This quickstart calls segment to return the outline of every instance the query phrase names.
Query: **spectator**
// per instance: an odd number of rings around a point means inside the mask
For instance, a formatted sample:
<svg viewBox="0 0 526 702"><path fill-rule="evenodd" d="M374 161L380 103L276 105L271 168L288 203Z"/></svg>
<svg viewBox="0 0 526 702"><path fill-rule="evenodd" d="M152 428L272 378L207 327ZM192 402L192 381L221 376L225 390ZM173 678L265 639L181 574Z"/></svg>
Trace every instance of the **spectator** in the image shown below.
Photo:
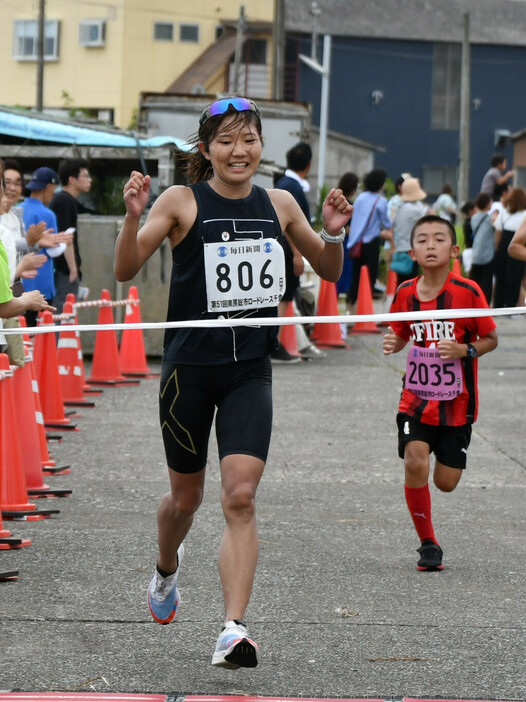
<svg viewBox="0 0 526 702"><path fill-rule="evenodd" d="M310 147L307 143L299 142L288 151L286 155L287 168L284 175L276 182L275 187L290 192L298 204L310 225L311 222L310 207L306 195L310 188L310 184L306 178L310 170L312 157L312 152ZM293 300L299 285L299 276L304 272L304 264L303 259L288 237L286 237L283 246L285 256L286 278L286 287L282 299L278 305L278 316L285 316L288 306ZM280 342L277 348L271 355L271 360L275 363L296 363L300 361L300 357L291 355Z"/></svg>
<svg viewBox="0 0 526 702"><path fill-rule="evenodd" d="M490 158L490 167L484 176L481 183L480 192L488 193L494 200L498 199L498 195L496 191L497 186L501 186L505 184L514 177L515 171L511 170L506 171L507 164L505 155L497 153Z"/></svg>
<svg viewBox="0 0 526 702"><path fill-rule="evenodd" d="M388 200L387 207L387 213L390 220L394 221L397 209L402 202L401 193L401 188L404 181L406 177L410 177L401 175L394 183L395 190L395 194Z"/></svg>
<svg viewBox="0 0 526 702"><path fill-rule="evenodd" d="M24 188L24 179L22 169L17 160L7 158L4 163L5 198L4 203L4 212L0 217L0 223L9 230L11 237L15 244L18 259L20 255L30 252L39 253L41 248L57 246L60 241L60 236L52 235L51 231L45 229L45 223L41 222L35 225L31 225L26 232L22 218L22 209L17 206L21 201Z"/></svg>
<svg viewBox="0 0 526 702"><path fill-rule="evenodd" d="M353 172L346 172L341 177L337 186L341 190L348 201L352 205L359 183L359 177ZM347 293L351 285L353 266L352 260L346 255L345 257L341 276L337 283L337 291L338 295ZM344 241L344 250L347 251L347 244L350 228L351 218L345 227L346 233Z"/></svg>
<svg viewBox="0 0 526 702"><path fill-rule="evenodd" d="M16 298L11 287L11 275L9 270L7 254L4 246L0 241L0 352L7 352L7 341L5 336L2 332L3 326L2 319L7 318L16 317L25 313L31 309L35 314L40 311L47 310L54 311L54 308L47 304L43 296L37 289L30 292L24 292ZM0 203L3 203L5 199L4 170L2 161L0 159Z"/></svg>
<svg viewBox="0 0 526 702"><path fill-rule="evenodd" d="M432 206L432 210L439 216L449 221L453 224L455 224L457 211L457 204L452 195L452 188L450 184L445 183L442 188L441 194L439 196Z"/></svg>
<svg viewBox="0 0 526 702"><path fill-rule="evenodd" d="M475 203L471 200L467 200L460 208L460 213L464 216L463 225L464 245L464 249L468 249L472 247L473 242L473 238L471 220L472 216L475 211Z"/></svg>
<svg viewBox="0 0 526 702"><path fill-rule="evenodd" d="M475 200L475 206L476 210L472 216L473 242L470 278L478 283L486 298L488 305L490 305L492 296L495 248L495 230L491 219L490 212L492 201L489 193L480 193Z"/></svg>
<svg viewBox="0 0 526 702"><path fill-rule="evenodd" d="M515 233L526 216L526 193L522 187L512 188L505 201L505 209L496 218L494 225L496 231L495 274L494 307L516 307L518 302L520 290L525 268L524 262L510 257L508 253L508 248Z"/></svg>
<svg viewBox="0 0 526 702"><path fill-rule="evenodd" d="M58 231L71 231L73 239L64 252L54 260L54 276L55 290L54 305L61 314L67 294L71 293L78 297L79 285L82 278L81 267L81 259L79 250L77 226L78 209L77 200L80 194L89 192L92 182L88 169L87 162L83 159L65 159L60 162L58 168L58 175L62 189L54 194L48 207L56 214Z"/></svg>
<svg viewBox="0 0 526 702"><path fill-rule="evenodd" d="M419 178L408 178L401 184L401 203L396 209L393 223L394 235L394 252L391 267L397 274L397 286L406 281L416 276L418 272L418 262L411 259L409 252L411 248L410 237L414 224L427 213L428 208L422 202L426 196L420 185ZM397 263L401 256L402 267L397 271Z"/></svg>
<svg viewBox="0 0 526 702"><path fill-rule="evenodd" d="M353 275L351 285L347 295L347 303L348 309L350 313L357 299L361 266L365 265L368 269L372 297L378 272L381 238L392 242L393 236L392 223L387 214L387 200L383 194L383 190L387 173L381 169L374 169L365 176L364 183L364 190L355 200L347 246L347 251L350 256L356 251L353 261Z"/></svg>
<svg viewBox="0 0 526 702"><path fill-rule="evenodd" d="M57 227L55 214L49 209L48 205L59 182L57 174L51 169L47 167L41 167L34 172L31 180L26 187L31 193L22 204L24 227L28 228L33 224L45 222L46 228L51 230L54 235L57 231ZM48 260L38 269L37 277L30 279L24 279L23 284L25 290L39 290L50 305L55 293L52 257L57 253L62 253L65 249L66 244L62 243L60 247L43 249ZM34 311L29 311L26 316L28 326L35 326L36 320L36 315Z"/></svg>

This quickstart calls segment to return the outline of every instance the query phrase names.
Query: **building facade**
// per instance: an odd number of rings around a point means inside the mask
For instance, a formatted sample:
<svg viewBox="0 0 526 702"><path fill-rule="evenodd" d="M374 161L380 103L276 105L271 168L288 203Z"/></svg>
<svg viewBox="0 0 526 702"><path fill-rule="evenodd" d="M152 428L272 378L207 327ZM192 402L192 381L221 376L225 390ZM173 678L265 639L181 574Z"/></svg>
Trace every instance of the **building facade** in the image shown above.
<svg viewBox="0 0 526 702"><path fill-rule="evenodd" d="M46 111L77 112L126 128L132 124L140 93L144 91L165 91L206 53L223 34L232 37L240 20L240 3L236 0L197 0L192 3L158 0L151 4L135 0L114 0L106 4L93 0L78 2L47 0L45 7L43 106ZM0 60L3 68L1 104L28 108L35 107L37 90L37 48L38 2L21 0L16 3L3 3L0 27ZM273 4L263 0L243 0L246 43L237 66L238 86L262 97L270 97L271 79L268 67L271 54L271 27ZM219 58L196 78L189 74L185 91L212 93L228 90L233 74L234 35Z"/></svg>
<svg viewBox="0 0 526 702"><path fill-rule="evenodd" d="M384 168L394 181L403 171L419 177L430 196L438 195L444 183L449 182L456 193L459 172L462 45L465 15L469 20L469 197L475 197L493 152L503 152L513 162L511 135L524 127L526 116L526 95L520 88L526 76L526 47L522 29L526 24L526 1L500 0L378 0L374 3L364 3L357 0L319 0L319 14L313 16L309 3L302 0L286 0L287 47L285 52L287 85L286 98L311 102L313 124L319 124L321 80L319 75L297 57L301 54L311 56L313 35L316 39L318 60L322 61L322 36L328 33L332 38L328 119L330 129L365 141L382 145L385 149L375 155L375 166Z"/></svg>

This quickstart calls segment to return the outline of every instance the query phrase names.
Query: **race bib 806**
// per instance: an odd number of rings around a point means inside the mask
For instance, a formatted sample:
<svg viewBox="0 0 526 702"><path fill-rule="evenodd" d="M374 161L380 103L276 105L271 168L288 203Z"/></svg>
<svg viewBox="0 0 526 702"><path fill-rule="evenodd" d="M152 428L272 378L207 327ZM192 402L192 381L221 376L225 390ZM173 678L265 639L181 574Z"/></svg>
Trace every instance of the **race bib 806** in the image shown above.
<svg viewBox="0 0 526 702"><path fill-rule="evenodd" d="M205 272L208 312L244 310L276 306L282 298L285 288L285 264L283 248L275 239L265 238L256 240L226 241L204 244Z"/></svg>

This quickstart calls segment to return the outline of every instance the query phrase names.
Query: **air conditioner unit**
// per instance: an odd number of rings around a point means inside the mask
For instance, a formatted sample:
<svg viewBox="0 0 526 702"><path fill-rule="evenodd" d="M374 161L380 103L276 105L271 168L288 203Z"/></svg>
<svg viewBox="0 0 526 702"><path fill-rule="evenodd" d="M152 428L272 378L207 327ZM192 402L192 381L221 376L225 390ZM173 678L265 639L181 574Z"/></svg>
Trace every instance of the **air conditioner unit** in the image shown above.
<svg viewBox="0 0 526 702"><path fill-rule="evenodd" d="M105 33L106 23L104 19L88 19L86 20L82 20L79 24L79 43L81 46L92 47L101 47L105 45Z"/></svg>

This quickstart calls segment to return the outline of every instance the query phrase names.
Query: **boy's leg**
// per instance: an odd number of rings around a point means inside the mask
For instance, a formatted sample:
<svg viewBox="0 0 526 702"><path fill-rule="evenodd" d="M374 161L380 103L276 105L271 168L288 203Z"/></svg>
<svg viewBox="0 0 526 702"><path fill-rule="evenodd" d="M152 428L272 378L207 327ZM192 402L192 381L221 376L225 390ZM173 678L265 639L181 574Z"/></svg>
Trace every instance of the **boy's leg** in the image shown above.
<svg viewBox="0 0 526 702"><path fill-rule="evenodd" d="M429 445L422 441L410 441L405 445L404 458L405 480L405 495L406 503L420 541L430 540L436 543L431 514L431 499L428 482L429 478L430 460Z"/></svg>
<svg viewBox="0 0 526 702"><path fill-rule="evenodd" d="M399 456L404 458L405 478L405 492L406 502L421 543L419 550L420 558L417 564L417 569L421 571L434 571L442 569L442 551L435 538L431 514L431 498L428 484L430 464L430 453L434 440L435 428L427 426L404 414L398 414L397 419L399 447Z"/></svg>
<svg viewBox="0 0 526 702"><path fill-rule="evenodd" d="M445 465L437 460L435 464L433 479L435 486L440 490L444 492L451 492L456 488L462 475L462 469L458 468L455 468Z"/></svg>
<svg viewBox="0 0 526 702"><path fill-rule="evenodd" d="M466 466L467 457L467 453L470 443L472 431L472 425L465 425L456 427L444 427L441 432L438 440L433 448L436 456L436 460L433 479L436 487L443 492L451 492L456 488L460 480L462 473Z"/></svg>

